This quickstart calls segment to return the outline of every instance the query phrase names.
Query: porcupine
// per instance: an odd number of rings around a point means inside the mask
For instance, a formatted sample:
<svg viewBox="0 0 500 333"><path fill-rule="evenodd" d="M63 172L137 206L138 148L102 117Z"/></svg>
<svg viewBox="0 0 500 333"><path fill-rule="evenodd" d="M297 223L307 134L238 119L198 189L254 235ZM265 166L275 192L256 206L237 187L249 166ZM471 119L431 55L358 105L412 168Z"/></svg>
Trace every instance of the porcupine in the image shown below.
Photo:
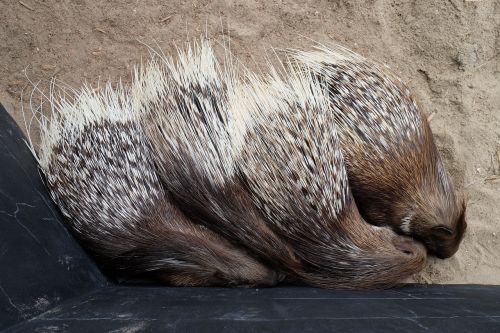
<svg viewBox="0 0 500 333"><path fill-rule="evenodd" d="M346 161L349 180L353 194L363 217L371 223L378 225L388 225L398 232L415 238L423 242L431 253L441 258L451 257L457 250L466 229L464 196L456 194L453 185L446 172L436 146L426 117L422 114L407 87L389 69L340 46L320 46L314 51L292 51L294 57L307 68L326 81L330 98L330 107L335 116L334 121L339 133L341 147Z"/></svg>
<svg viewBox="0 0 500 333"><path fill-rule="evenodd" d="M288 193L290 179L284 177L272 183L275 169L286 166L264 154L271 145L289 144L289 153L295 157L301 156L303 145L284 141L273 132L253 152L253 165L245 169L245 175L241 175L238 161L246 148L246 142L243 138L248 128L250 104L264 100L245 98L247 88L236 82L230 62L226 61L224 71L220 68L209 45L203 41L201 46L180 53L178 63L165 57L144 70L138 83L143 89L141 95L149 96L144 107L155 110L146 130L153 144L160 174L171 191L176 203L190 217L201 222L236 243L243 246L266 262L308 283L324 287L362 288L388 286L419 270L425 262L425 251L421 245L386 228L374 227L362 221L352 199L346 194L340 198L317 193L318 197L308 197L305 193ZM281 219L291 222L282 229L268 211L270 204L283 208ZM322 215L310 210L309 198L317 205L324 204L337 212ZM333 172L338 190L349 192L345 176ZM332 158L325 167L343 170L341 159ZM333 185L322 170L317 170L325 186ZM261 182L270 188L252 187L256 190L248 192L248 185ZM267 204L258 205L264 201L254 200L259 193L266 196ZM273 97L273 101L287 105L283 98ZM297 172L308 173L302 164L296 168ZM289 121L298 122L304 119L290 117ZM276 116L287 118L286 112ZM285 122L280 126L294 126ZM324 186L317 182L310 186ZM309 147L309 149L321 149L324 147ZM341 154L338 148L333 154ZM335 220L342 215L343 221ZM309 131L310 139L315 135ZM279 156L285 161L287 156Z"/></svg>
<svg viewBox="0 0 500 333"><path fill-rule="evenodd" d="M179 286L208 285L273 285L277 282L275 273L215 233L190 221L171 202L157 175L150 157L150 146L143 131L138 110L134 108L129 92L121 86L114 90L109 83L103 90L97 93L86 87L75 93L73 98L52 93L49 98L52 113L49 120L42 115L40 125L40 145L37 152L31 147L44 175L52 197L66 218L69 228L82 243L103 265L104 269L115 274L152 279Z"/></svg>
<svg viewBox="0 0 500 333"><path fill-rule="evenodd" d="M426 251L422 245L408 237L399 236L390 229L367 224L361 217L351 194L339 141L333 122L333 114L329 111L327 94L317 80L307 73L302 73L289 64L285 82L273 69L267 83L253 77L249 86L242 89L247 97L238 99L237 110L250 114L247 129L243 139L239 163L250 193L256 205L264 214L267 222L274 231L290 243L304 266L298 274L303 281L316 286L354 288L389 287L421 269L425 263Z"/></svg>

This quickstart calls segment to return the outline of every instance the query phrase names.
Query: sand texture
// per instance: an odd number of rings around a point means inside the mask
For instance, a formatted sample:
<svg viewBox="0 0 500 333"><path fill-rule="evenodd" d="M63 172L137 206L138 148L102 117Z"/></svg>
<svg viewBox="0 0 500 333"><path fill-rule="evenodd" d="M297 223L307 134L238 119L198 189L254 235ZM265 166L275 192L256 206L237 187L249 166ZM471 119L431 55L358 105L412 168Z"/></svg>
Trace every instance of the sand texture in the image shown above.
<svg viewBox="0 0 500 333"><path fill-rule="evenodd" d="M386 63L407 82L423 109L431 118L431 125L446 165L456 185L464 190L468 199L467 213L468 233L458 253L449 260L430 260L427 268L413 279L420 282L439 283L475 283L500 284L500 0L429 0L393 1L385 0L355 1L330 0L312 1L285 0L156 1L28 0L18 1L5 0L0 3L0 101L18 122L22 123L20 95L27 82L23 72L26 68L31 80L48 79L54 75L73 86L119 79L129 80L131 68L149 54L144 44L157 45L167 52L173 50L173 44L181 45L186 39L206 34L212 38L221 38L223 25L231 37L231 50L248 66L256 68L263 63L271 48L310 48L314 42L338 42L368 57Z"/></svg>

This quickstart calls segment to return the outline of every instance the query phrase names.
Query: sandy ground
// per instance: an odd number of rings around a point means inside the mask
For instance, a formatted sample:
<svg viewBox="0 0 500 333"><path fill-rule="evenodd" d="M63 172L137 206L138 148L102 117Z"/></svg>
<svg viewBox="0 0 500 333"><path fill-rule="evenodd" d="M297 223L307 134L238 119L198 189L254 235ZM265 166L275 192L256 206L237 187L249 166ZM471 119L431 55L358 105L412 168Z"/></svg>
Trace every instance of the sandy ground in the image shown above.
<svg viewBox="0 0 500 333"><path fill-rule="evenodd" d="M457 186L464 189L468 200L467 216L469 228L461 249L453 258L446 260L430 260L428 267L413 279L421 282L444 283L500 283L500 0L396 1L382 0L360 1L325 0L319 1L229 1L172 1L11 0L0 3L0 100L18 122L22 122L20 94L27 82L22 71L27 68L31 80L46 79L54 75L76 87L87 81L129 79L132 66L149 54L142 42L152 45L157 44L167 51L172 50L174 43L181 44L189 37L196 37L207 32L211 38L221 38L223 25L232 38L232 49L241 60L252 67L265 61L263 56L271 48L310 48L313 39L319 42L339 42L368 57L377 59L389 65L408 83L424 110L431 118L431 125L447 166Z"/></svg>

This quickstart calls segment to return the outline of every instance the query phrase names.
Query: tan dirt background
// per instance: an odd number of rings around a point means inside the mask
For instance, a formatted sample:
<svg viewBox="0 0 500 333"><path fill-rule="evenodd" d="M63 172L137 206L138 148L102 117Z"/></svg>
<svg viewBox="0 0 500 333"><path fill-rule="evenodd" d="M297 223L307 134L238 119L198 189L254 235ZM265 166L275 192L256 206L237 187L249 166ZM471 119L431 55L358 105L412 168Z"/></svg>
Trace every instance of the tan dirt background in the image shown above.
<svg viewBox="0 0 500 333"><path fill-rule="evenodd" d="M156 44L168 52L173 49L173 42L180 46L188 38L204 35L206 30L210 38L221 38L224 26L231 37L231 48L242 61L252 67L264 63L264 56L272 48L310 48L313 44L309 38L319 42L338 42L366 56L388 64L408 83L424 110L431 118L431 125L448 169L456 185L464 189L468 200L467 213L469 228L461 249L453 258L446 260L430 260L428 267L413 279L420 282L441 283L477 283L500 284L500 0L426 0L398 1L382 0L360 1L325 0L315 1L280 0L210 1L172 1L2 0L0 6L0 101L20 124L22 123L20 94L27 82L23 72L26 68L31 80L47 79L54 75L75 87L87 82L123 79L127 82L134 64L148 56L148 49L138 41L151 45Z"/></svg>

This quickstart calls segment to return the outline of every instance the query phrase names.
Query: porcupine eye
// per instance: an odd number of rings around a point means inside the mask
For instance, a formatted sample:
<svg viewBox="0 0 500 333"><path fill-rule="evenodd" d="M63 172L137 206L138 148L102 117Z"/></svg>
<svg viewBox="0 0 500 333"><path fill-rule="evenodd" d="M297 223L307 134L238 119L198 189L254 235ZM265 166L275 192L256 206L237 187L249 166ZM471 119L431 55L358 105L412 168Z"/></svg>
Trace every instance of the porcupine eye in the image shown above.
<svg viewBox="0 0 500 333"><path fill-rule="evenodd" d="M437 226L433 228L433 232L434 232L439 235L445 237L452 237L454 233L449 227L445 226Z"/></svg>

